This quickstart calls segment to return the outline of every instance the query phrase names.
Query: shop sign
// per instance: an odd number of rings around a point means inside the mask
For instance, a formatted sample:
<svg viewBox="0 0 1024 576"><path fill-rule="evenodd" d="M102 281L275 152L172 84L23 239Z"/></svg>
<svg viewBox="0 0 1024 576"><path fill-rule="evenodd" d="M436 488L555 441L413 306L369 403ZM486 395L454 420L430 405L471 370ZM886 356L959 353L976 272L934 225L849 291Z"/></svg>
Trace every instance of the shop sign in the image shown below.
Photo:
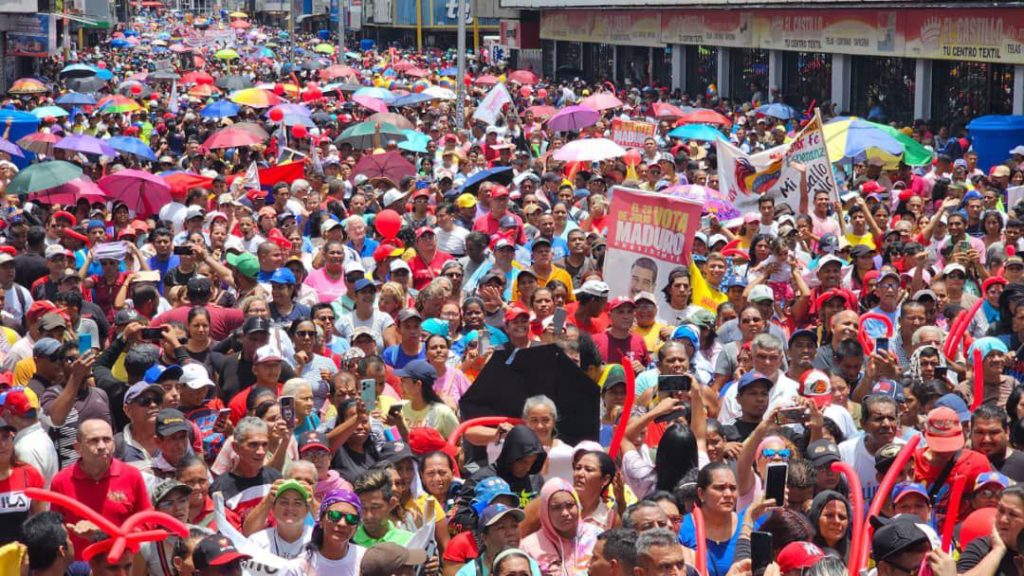
<svg viewBox="0 0 1024 576"><path fill-rule="evenodd" d="M749 12L713 10L691 10L687 11L667 11L662 13L662 41L668 44L681 44L704 45L747 48L753 45L753 14Z"/></svg>
<svg viewBox="0 0 1024 576"><path fill-rule="evenodd" d="M647 138L653 136L656 129L656 125L652 123L636 121L630 121L619 119L613 119L611 123L611 140L623 147L630 148L641 148Z"/></svg>
<svg viewBox="0 0 1024 576"><path fill-rule="evenodd" d="M653 11L600 11L595 15L594 24L594 34L600 38L605 38L607 43L629 46L660 47L664 46L661 36L661 16L659 12Z"/></svg>
<svg viewBox="0 0 1024 576"><path fill-rule="evenodd" d="M7 26L6 39L7 37L6 54L12 56L37 57L46 57L56 52L56 26L55 19L49 15L36 14L27 16L9 16L6 20Z"/></svg>
<svg viewBox="0 0 1024 576"><path fill-rule="evenodd" d="M556 11L544 11L541 19L540 34L541 39L575 42L589 42L598 40L594 35L594 12L584 11L554 10Z"/></svg>
<svg viewBox="0 0 1024 576"><path fill-rule="evenodd" d="M966 10L906 11L906 53L907 57L995 62L1013 64L1024 64L1024 22L1019 11L974 9Z"/></svg>
<svg viewBox="0 0 1024 576"><path fill-rule="evenodd" d="M903 51L903 40L899 27L900 13L895 11L840 10L805 12L770 10L755 15L757 44L761 48L800 51L841 53L862 55L901 56Z"/></svg>
<svg viewBox="0 0 1024 576"><path fill-rule="evenodd" d="M37 3L36 0L0 0L0 13L34 13L38 11Z"/></svg>

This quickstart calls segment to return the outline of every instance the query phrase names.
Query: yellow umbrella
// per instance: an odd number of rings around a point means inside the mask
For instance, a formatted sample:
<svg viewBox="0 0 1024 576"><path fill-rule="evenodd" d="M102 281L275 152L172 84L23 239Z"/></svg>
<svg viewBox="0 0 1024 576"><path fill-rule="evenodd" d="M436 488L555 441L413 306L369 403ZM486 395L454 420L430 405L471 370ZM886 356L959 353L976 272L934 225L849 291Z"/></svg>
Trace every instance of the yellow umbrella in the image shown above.
<svg viewBox="0 0 1024 576"><path fill-rule="evenodd" d="M236 11L229 14L230 18L248 18L247 14L243 12Z"/></svg>
<svg viewBox="0 0 1024 576"><path fill-rule="evenodd" d="M322 43L315 46L314 51L325 54L335 54L335 47L326 43Z"/></svg>

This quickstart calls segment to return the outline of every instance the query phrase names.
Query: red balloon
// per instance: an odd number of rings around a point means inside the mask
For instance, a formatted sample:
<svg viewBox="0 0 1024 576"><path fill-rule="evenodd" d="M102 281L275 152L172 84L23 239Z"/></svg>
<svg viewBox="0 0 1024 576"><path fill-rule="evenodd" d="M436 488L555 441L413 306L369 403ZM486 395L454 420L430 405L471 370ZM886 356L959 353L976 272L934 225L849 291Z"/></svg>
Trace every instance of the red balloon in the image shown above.
<svg viewBox="0 0 1024 576"><path fill-rule="evenodd" d="M625 163L629 166L636 166L640 163L642 158L640 152L634 148L630 148L627 152L623 159Z"/></svg>
<svg viewBox="0 0 1024 576"><path fill-rule="evenodd" d="M56 119L52 116L47 116L43 118L44 122L45 123L54 123Z"/></svg>
<svg viewBox="0 0 1024 576"><path fill-rule="evenodd" d="M548 94L548 93L546 89L540 88L542 89L538 89L537 93L537 97L541 99L547 98Z"/></svg>
<svg viewBox="0 0 1024 576"><path fill-rule="evenodd" d="M283 119L284 115L283 110L276 108L269 111L269 119L274 122L279 122Z"/></svg>
<svg viewBox="0 0 1024 576"><path fill-rule="evenodd" d="M519 93L521 97L526 98L530 96L531 92L531 90L529 86L524 86L520 88Z"/></svg>
<svg viewBox="0 0 1024 576"><path fill-rule="evenodd" d="M966 547L970 542L979 537L988 536L991 532L991 527L995 524L996 508L983 508L972 512L967 516L962 525L959 540L961 546Z"/></svg>
<svg viewBox="0 0 1024 576"><path fill-rule="evenodd" d="M142 90L142 86L138 84L133 84L130 88L131 93L135 95L141 94Z"/></svg>
<svg viewBox="0 0 1024 576"><path fill-rule="evenodd" d="M276 83L273 88L273 93L278 96L282 96L283 95L285 91L284 86L280 83Z"/></svg>
<svg viewBox="0 0 1024 576"><path fill-rule="evenodd" d="M298 139L303 139L308 136L308 131L306 127L302 125L297 125L292 127L292 136Z"/></svg>
<svg viewBox="0 0 1024 576"><path fill-rule="evenodd" d="M374 221L374 226L377 232L385 239L395 238L402 224L401 216L395 211L390 209L386 209L379 212Z"/></svg>
<svg viewBox="0 0 1024 576"><path fill-rule="evenodd" d="M160 96L159 93L158 93L155 92L150 94L150 99L154 101L155 101L159 100Z"/></svg>
<svg viewBox="0 0 1024 576"><path fill-rule="evenodd" d="M101 69L106 69L107 67L107 65L105 61L100 61L97 63L97 67Z"/></svg>
<svg viewBox="0 0 1024 576"><path fill-rule="evenodd" d="M323 97L323 93L319 88L315 87L310 87L305 90L302 94L303 101L310 102L317 100Z"/></svg>

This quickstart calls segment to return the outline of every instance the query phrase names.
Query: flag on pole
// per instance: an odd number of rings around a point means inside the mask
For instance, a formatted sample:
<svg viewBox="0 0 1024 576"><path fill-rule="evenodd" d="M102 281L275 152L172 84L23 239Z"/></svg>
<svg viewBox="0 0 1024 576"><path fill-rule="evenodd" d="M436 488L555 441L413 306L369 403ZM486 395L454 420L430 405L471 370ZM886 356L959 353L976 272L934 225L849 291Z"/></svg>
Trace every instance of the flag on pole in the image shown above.
<svg viewBox="0 0 1024 576"><path fill-rule="evenodd" d="M260 185L259 172L258 167L255 161L251 162L251 163L243 177L243 187L249 189L259 189Z"/></svg>
<svg viewBox="0 0 1024 576"><path fill-rule="evenodd" d="M511 104L513 100L504 84L499 82L489 91L473 114L473 118L484 122L490 125L494 125L502 109L505 104Z"/></svg>

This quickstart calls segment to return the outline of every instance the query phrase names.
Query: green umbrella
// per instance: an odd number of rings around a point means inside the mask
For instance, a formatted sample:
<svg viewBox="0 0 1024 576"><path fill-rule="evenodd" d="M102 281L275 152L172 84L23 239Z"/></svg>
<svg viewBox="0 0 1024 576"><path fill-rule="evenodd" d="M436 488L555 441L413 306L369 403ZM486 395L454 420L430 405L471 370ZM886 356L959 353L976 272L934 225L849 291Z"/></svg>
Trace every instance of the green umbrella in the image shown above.
<svg viewBox="0 0 1024 576"><path fill-rule="evenodd" d="M904 145L903 161L910 166L926 166L931 164L934 157L932 152L927 149L921 144L901 131L889 125L875 124L882 130Z"/></svg>
<svg viewBox="0 0 1024 576"><path fill-rule="evenodd" d="M20 195L25 195L57 187L82 176L83 172L81 168L69 162L57 160L51 160L32 165L22 170L12 179L7 188L7 192Z"/></svg>
<svg viewBox="0 0 1024 576"><path fill-rule="evenodd" d="M354 148L361 149L369 148L373 146L373 138L377 123L373 122L362 122L347 129L336 139L335 144L347 143L351 144ZM380 130L381 138L378 145L382 147L390 140L401 141L407 139L404 131L393 124L384 122L386 123L380 123Z"/></svg>
<svg viewBox="0 0 1024 576"><path fill-rule="evenodd" d="M219 60L230 60L237 59L240 57L237 51L233 49L229 48L225 48L218 51L214 54L214 57Z"/></svg>

